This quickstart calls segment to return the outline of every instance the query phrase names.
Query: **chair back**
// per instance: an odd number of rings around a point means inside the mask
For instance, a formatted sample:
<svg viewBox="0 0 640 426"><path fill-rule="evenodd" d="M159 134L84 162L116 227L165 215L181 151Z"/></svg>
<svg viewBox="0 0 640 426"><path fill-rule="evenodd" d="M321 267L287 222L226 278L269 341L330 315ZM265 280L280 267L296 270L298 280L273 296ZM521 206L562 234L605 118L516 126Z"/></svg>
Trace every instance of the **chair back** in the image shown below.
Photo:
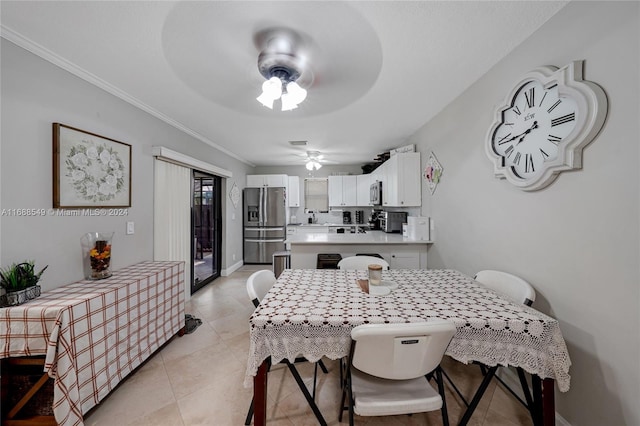
<svg viewBox="0 0 640 426"><path fill-rule="evenodd" d="M530 284L523 279L514 275L505 272L492 270L483 270L476 274L475 280L481 283L485 286L497 292L507 296L515 300L528 306L531 306L535 300L535 290Z"/></svg>
<svg viewBox="0 0 640 426"><path fill-rule="evenodd" d="M361 371L371 375L387 379L404 380L411 379L423 376L431 372L438 367L445 352L456 330L454 323L446 320L436 320L420 323L384 324L368 324L355 327L352 331L351 336L353 341L351 365Z"/></svg>
<svg viewBox="0 0 640 426"><path fill-rule="evenodd" d="M276 278L274 274L271 270L259 270L250 275L246 283L247 292L255 307L257 307L261 301L276 281Z"/></svg>
<svg viewBox="0 0 640 426"><path fill-rule="evenodd" d="M366 270L369 264L381 265L385 270L389 270L389 263L383 259L377 257L369 256L352 256L350 257L346 257L340 260L338 264L338 268L342 270Z"/></svg>

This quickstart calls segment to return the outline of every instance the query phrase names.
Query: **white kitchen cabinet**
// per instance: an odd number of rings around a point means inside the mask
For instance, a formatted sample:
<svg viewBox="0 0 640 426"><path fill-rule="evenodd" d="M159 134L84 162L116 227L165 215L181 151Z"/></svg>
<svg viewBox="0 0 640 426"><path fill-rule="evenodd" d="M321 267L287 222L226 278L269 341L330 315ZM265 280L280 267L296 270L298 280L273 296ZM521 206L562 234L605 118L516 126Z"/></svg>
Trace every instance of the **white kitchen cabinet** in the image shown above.
<svg viewBox="0 0 640 426"><path fill-rule="evenodd" d="M388 207L400 207L421 206L421 182L420 159L420 153L416 152L410 153L400 153L390 157L385 163L380 166L382 172L383 206Z"/></svg>
<svg viewBox="0 0 640 426"><path fill-rule="evenodd" d="M288 205L290 207L300 207L300 180L298 176L288 176L288 191L287 189Z"/></svg>
<svg viewBox="0 0 640 426"><path fill-rule="evenodd" d="M390 269L420 269L420 259L419 254L416 250L416 252L405 252L389 253L383 256L388 261Z"/></svg>
<svg viewBox="0 0 640 426"><path fill-rule="evenodd" d="M329 207L336 207L357 206L357 176L353 175L349 175L347 176L329 176L328 183Z"/></svg>
<svg viewBox="0 0 640 426"><path fill-rule="evenodd" d="M356 175L356 206L373 206L370 202L370 188L371 184L375 181L374 176L375 175L369 174Z"/></svg>
<svg viewBox="0 0 640 426"><path fill-rule="evenodd" d="M250 188L263 187L288 187L288 175L280 175L274 174L272 175L247 175L247 183L246 187Z"/></svg>
<svg viewBox="0 0 640 426"><path fill-rule="evenodd" d="M323 233L329 233L329 228L328 226L316 225L304 226L306 225L300 225L295 227L296 229L296 234L300 234Z"/></svg>

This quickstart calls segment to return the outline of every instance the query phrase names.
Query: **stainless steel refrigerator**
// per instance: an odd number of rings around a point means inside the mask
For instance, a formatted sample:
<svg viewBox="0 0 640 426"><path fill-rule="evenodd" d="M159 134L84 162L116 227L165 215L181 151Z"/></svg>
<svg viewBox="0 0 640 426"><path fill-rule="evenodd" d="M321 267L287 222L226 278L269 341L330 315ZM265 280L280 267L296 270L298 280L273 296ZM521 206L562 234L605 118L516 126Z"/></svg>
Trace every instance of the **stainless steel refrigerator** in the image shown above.
<svg viewBox="0 0 640 426"><path fill-rule="evenodd" d="M266 187L264 188L245 188L243 194L244 234L244 263L267 264L272 263L273 252L285 250L286 226L286 219L285 188L279 187Z"/></svg>

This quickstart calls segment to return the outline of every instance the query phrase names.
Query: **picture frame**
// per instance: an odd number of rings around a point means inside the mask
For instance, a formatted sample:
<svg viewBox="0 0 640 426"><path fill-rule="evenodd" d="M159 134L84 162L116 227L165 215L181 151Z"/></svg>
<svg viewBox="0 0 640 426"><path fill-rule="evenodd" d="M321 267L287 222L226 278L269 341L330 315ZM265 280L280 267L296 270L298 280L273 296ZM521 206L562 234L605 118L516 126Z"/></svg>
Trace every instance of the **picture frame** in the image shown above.
<svg viewBox="0 0 640 426"><path fill-rule="evenodd" d="M53 123L53 208L84 208L131 207L131 145L109 138L59 123Z"/></svg>

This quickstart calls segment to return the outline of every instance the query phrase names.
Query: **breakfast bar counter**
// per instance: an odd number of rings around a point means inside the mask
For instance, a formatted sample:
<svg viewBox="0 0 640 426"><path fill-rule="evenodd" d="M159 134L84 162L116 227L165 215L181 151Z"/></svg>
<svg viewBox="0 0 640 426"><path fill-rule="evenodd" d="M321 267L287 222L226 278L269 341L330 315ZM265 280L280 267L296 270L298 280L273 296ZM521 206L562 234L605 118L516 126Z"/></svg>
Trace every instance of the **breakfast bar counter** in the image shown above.
<svg viewBox="0 0 640 426"><path fill-rule="evenodd" d="M378 254L388 261L392 269L427 269L427 250L432 241L428 240L418 240L405 237L398 233L387 233L380 231L369 231L365 233L309 233L289 235L285 243L291 254L291 268L296 269L316 268L317 255L323 253L333 253L340 254L343 258L359 254Z"/></svg>

